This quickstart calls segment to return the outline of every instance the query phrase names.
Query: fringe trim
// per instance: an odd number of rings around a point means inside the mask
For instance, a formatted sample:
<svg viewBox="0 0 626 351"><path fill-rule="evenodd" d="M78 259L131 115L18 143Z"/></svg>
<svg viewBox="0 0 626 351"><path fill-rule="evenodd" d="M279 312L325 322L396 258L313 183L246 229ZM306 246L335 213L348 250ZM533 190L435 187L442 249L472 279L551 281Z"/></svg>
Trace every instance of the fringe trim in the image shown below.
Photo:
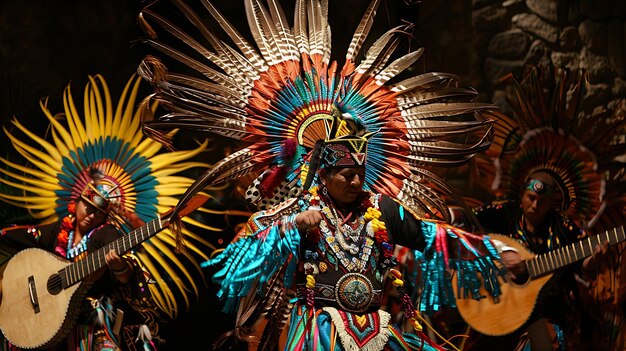
<svg viewBox="0 0 626 351"><path fill-rule="evenodd" d="M346 351L381 351L386 345L388 341L389 335L388 325L391 318L390 314L388 312L381 310L373 313L379 313L380 327L377 335L364 345L360 347L351 335L347 331L343 320L336 308L330 307L323 307L322 310L329 314L337 331L341 344Z"/></svg>

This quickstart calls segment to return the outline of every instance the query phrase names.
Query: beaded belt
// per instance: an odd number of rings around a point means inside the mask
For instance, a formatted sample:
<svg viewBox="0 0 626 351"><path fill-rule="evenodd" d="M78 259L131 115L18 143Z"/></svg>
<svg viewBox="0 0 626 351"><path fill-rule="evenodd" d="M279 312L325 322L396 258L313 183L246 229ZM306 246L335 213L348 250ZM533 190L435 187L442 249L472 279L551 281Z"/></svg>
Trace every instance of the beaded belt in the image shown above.
<svg viewBox="0 0 626 351"><path fill-rule="evenodd" d="M370 281L366 276L358 273L349 273L342 276L335 285L323 284L319 283L314 286L315 294L314 298L317 300L335 303L344 310L350 312L357 313L366 311L372 306L376 306L380 305L382 297L382 290L374 290Z"/></svg>

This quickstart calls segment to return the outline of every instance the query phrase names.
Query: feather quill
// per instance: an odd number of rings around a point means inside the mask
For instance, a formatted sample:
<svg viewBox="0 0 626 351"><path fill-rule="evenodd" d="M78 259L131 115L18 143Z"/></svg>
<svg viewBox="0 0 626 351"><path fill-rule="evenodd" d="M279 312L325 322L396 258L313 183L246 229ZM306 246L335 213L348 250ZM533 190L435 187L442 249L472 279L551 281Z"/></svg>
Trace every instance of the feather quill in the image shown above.
<svg viewBox="0 0 626 351"><path fill-rule="evenodd" d="M421 56L423 52L423 48L422 48L405 55L397 59L389 65L382 70L376 77L376 84L380 86L384 85L388 81L399 73L403 71L417 61Z"/></svg>
<svg viewBox="0 0 626 351"><path fill-rule="evenodd" d="M201 0L201 2L213 17L229 36L247 59L259 73L267 71L269 67L253 46L249 44L247 40L233 27L231 23L224 18L219 11L217 11L213 5L208 0Z"/></svg>
<svg viewBox="0 0 626 351"><path fill-rule="evenodd" d="M258 2L254 0L245 0L244 3L246 11L246 16L253 38L257 44L263 59L269 66L275 65L279 62L277 57L275 57L273 48L272 47L273 43L268 40L266 32L264 34L264 29L263 19L259 17L260 11L258 7Z"/></svg>
<svg viewBox="0 0 626 351"><path fill-rule="evenodd" d="M294 35L296 44L300 53L310 55L308 32L307 11L307 7L304 0L296 0L295 12L294 17Z"/></svg>
<svg viewBox="0 0 626 351"><path fill-rule="evenodd" d="M269 0L268 3L269 10L278 34L281 38L279 41L282 54L284 60L293 60L298 61L300 57L293 35L291 32L289 24L282 8L276 0Z"/></svg>
<svg viewBox="0 0 626 351"><path fill-rule="evenodd" d="M359 52L362 45L368 35L374 20L376 13L380 0L372 0L369 5L358 26L349 45L346 55L346 61L354 61ZM347 76L350 72L345 72Z"/></svg>

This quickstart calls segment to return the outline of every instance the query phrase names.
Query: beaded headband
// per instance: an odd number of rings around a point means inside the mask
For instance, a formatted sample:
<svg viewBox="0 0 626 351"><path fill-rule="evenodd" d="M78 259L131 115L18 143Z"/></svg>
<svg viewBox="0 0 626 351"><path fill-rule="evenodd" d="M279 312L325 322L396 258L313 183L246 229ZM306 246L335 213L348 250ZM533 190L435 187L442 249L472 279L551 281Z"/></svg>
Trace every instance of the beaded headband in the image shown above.
<svg viewBox="0 0 626 351"><path fill-rule="evenodd" d="M367 157L367 153L368 139L375 133L365 133L359 130L355 130L355 126L349 127L351 117L347 114L338 117L338 113L333 113L333 118L328 139L324 143L324 147L321 156L320 168L341 167L356 167L365 165Z"/></svg>
<svg viewBox="0 0 626 351"><path fill-rule="evenodd" d="M530 179L526 182L525 186L525 190L528 190L533 191L539 194L553 194L555 191L554 187L550 186L547 184L537 179Z"/></svg>

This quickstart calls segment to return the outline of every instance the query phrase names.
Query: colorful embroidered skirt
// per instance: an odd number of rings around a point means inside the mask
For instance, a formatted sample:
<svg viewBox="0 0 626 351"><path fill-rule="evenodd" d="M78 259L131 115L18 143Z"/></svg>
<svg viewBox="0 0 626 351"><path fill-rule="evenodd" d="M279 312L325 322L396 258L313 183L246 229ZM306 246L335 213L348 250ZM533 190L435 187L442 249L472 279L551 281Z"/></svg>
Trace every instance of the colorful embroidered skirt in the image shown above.
<svg viewBox="0 0 626 351"><path fill-rule="evenodd" d="M312 309L305 305L297 305L292 311L285 350L345 351L352 351L413 350L436 351L429 344L414 334L403 333L395 326L389 323L390 315L382 309L372 313L358 314L345 312L332 307L314 308Z"/></svg>

